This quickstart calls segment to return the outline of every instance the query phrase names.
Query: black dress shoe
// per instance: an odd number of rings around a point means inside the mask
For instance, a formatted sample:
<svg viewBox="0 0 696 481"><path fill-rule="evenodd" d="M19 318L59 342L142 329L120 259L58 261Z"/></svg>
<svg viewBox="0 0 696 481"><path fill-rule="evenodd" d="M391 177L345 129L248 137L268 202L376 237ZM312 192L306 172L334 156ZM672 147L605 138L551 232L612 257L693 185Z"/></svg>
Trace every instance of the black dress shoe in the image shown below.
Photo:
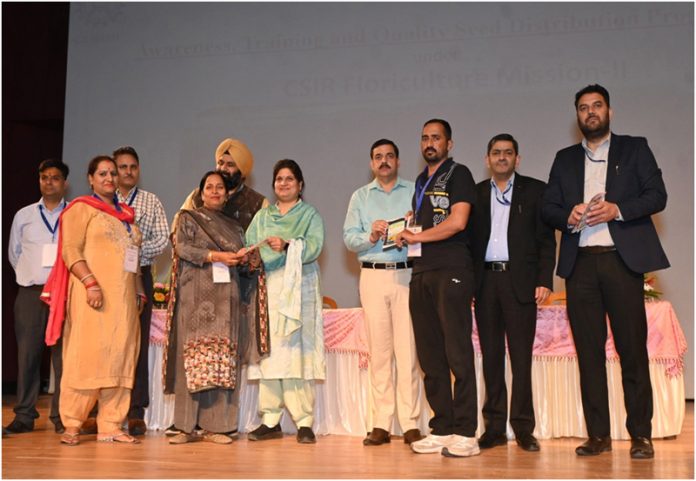
<svg viewBox="0 0 696 481"><path fill-rule="evenodd" d="M63 424L60 420L59 420L54 423L54 430L56 434L62 434L65 432L65 428Z"/></svg>
<svg viewBox="0 0 696 481"><path fill-rule="evenodd" d="M269 427L263 424L248 434L247 439L253 441L259 441L282 438L283 434L281 428L279 424L273 427Z"/></svg>
<svg viewBox="0 0 696 481"><path fill-rule="evenodd" d="M422 435L419 429L414 428L409 430L404 433L404 443L409 445L420 440L426 437Z"/></svg>
<svg viewBox="0 0 696 481"><path fill-rule="evenodd" d="M390 443L390 436L389 432L383 429L375 427L368 435L363 441L363 445L368 446L372 445L373 446L381 445L386 443Z"/></svg>
<svg viewBox="0 0 696 481"><path fill-rule="evenodd" d="M527 432L516 435L516 442L522 449L526 451L535 452L540 450L540 446L536 438L530 433Z"/></svg>
<svg viewBox="0 0 696 481"><path fill-rule="evenodd" d="M297 434L297 442L303 444L312 444L316 443L316 437L314 433L310 427L300 427Z"/></svg>
<svg viewBox="0 0 696 481"><path fill-rule="evenodd" d="M575 451L578 456L593 456L601 454L603 452L607 452L612 450L610 436L598 437L589 437L587 441L581 445L577 447Z"/></svg>
<svg viewBox="0 0 696 481"><path fill-rule="evenodd" d="M144 435L147 430L147 426L143 419L128 419L128 431L131 436L135 436Z"/></svg>
<svg viewBox="0 0 696 481"><path fill-rule="evenodd" d="M483 435L479 438L478 443L480 449L488 449L493 447L506 445L508 441L507 437L505 433L498 433L490 431L485 431Z"/></svg>
<svg viewBox="0 0 696 481"><path fill-rule="evenodd" d="M9 434L16 434L29 432L33 431L33 425L27 425L16 419L14 419L10 424L3 428L3 432Z"/></svg>
<svg viewBox="0 0 696 481"><path fill-rule="evenodd" d="M87 435L97 434L97 425L96 418L92 417L88 417L83 423L80 429L80 434Z"/></svg>
<svg viewBox="0 0 696 481"><path fill-rule="evenodd" d="M631 440L630 456L634 459L650 459L654 457L654 450L652 442L649 438L641 437L636 437Z"/></svg>

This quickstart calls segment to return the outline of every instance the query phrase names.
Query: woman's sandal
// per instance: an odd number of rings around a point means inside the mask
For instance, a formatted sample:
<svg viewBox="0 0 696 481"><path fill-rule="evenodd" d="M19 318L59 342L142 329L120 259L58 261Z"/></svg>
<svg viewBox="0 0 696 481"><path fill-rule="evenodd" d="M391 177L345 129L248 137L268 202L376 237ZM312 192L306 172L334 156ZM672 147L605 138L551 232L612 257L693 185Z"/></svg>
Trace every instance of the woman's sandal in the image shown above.
<svg viewBox="0 0 696 481"><path fill-rule="evenodd" d="M67 445L72 446L78 445L80 441L79 440L79 431L73 433L66 431L61 435L60 440L60 442Z"/></svg>
<svg viewBox="0 0 696 481"><path fill-rule="evenodd" d="M97 442L111 442L127 444L137 444L141 442L134 437L124 432L121 431L113 433L104 435L97 435Z"/></svg>

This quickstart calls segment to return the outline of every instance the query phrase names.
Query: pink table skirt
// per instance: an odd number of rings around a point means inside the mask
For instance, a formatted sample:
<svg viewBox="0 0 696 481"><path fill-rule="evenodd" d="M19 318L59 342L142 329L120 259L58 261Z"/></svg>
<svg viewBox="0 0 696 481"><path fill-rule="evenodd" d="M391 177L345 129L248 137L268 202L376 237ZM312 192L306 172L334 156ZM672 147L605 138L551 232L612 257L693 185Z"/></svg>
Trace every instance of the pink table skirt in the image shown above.
<svg viewBox="0 0 696 481"><path fill-rule="evenodd" d="M646 302L646 308L648 323L648 353L650 361L664 364L666 376L679 376L683 371L683 357L687 349L686 340L671 303L666 301ZM361 368L367 368L369 357L363 312L361 308L323 310L326 353L353 353L359 355L359 364ZM534 358L575 358L576 354L565 305L554 305L537 308L537 326L533 352ZM150 336L150 342L156 344L164 344L164 328L166 320L166 310L153 309ZM606 348L606 355L609 362L618 360L610 328ZM480 350L476 323L474 323L472 337L475 352L480 355Z"/></svg>

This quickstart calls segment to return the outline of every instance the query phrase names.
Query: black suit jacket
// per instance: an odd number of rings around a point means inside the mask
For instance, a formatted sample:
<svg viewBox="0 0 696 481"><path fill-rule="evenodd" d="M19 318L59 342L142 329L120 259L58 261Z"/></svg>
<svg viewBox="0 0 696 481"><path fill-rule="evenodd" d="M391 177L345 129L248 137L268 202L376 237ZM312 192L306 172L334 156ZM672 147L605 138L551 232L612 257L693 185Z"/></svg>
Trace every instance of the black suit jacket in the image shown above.
<svg viewBox="0 0 696 481"><path fill-rule="evenodd" d="M608 158L605 201L616 203L623 217L624 221L609 221L608 228L618 253L629 269L637 273L644 273L669 267L669 263L650 216L665 209L667 195L661 172L645 138L612 134ZM562 232L557 274L565 279L572 274L577 254L580 234L571 234L566 222L574 206L583 202L585 169L585 152L580 143L559 151L556 155L543 199L542 215L544 220Z"/></svg>
<svg viewBox="0 0 696 481"><path fill-rule="evenodd" d="M545 186L542 181L515 173L507 235L509 259L515 294L519 302L535 302L535 288L540 285L553 290L553 270L555 265L556 243L554 230L540 219L541 201ZM491 189L490 178L476 185L476 201L471 219L473 236L472 249L476 277L477 293L481 287L485 257L491 229Z"/></svg>

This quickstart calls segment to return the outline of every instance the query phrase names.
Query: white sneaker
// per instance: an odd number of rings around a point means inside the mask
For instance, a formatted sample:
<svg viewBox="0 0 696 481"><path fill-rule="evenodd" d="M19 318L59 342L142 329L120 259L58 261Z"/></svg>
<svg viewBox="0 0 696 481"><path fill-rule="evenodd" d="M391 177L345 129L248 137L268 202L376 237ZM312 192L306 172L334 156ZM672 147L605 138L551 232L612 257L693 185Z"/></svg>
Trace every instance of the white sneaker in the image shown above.
<svg viewBox="0 0 696 481"><path fill-rule="evenodd" d="M459 435L452 435L452 439L450 443L442 449L442 455L450 457L466 457L479 455L480 451L477 439L474 437L466 437Z"/></svg>
<svg viewBox="0 0 696 481"><path fill-rule="evenodd" d="M443 448L452 442L453 435L446 435L442 436L438 435L428 434L426 437L418 441L411 443L411 448L414 452L423 454L436 453L442 452Z"/></svg>

